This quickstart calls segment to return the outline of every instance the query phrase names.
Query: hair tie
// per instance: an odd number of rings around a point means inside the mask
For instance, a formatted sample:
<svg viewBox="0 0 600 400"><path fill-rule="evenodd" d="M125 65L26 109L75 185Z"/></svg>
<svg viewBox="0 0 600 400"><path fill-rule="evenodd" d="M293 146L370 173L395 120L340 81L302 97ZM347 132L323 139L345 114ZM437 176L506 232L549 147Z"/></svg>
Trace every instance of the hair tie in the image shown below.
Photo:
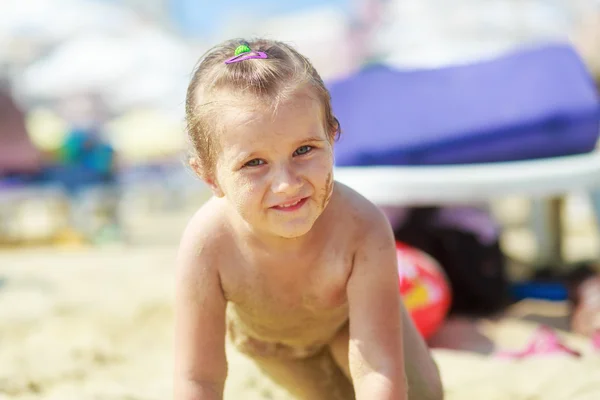
<svg viewBox="0 0 600 400"><path fill-rule="evenodd" d="M226 60L224 64L229 64L243 61L251 59L264 59L268 58L267 54L263 52L258 52L252 51L248 45L242 44L236 48L234 52L234 56Z"/></svg>

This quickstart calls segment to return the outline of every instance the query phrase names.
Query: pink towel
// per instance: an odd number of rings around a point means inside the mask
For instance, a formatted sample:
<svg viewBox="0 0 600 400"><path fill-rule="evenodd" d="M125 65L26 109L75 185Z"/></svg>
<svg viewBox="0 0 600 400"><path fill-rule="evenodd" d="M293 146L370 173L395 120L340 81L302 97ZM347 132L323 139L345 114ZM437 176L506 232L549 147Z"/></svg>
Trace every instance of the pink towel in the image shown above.
<svg viewBox="0 0 600 400"><path fill-rule="evenodd" d="M553 330L546 326L542 326L534 333L528 345L523 350L513 351L501 351L496 353L495 355L500 358L515 359L521 359L536 355L561 354L565 354L577 357L581 357L581 353L568 347L560 341L559 337ZM596 345L600 348L600 335L595 335L597 336L594 343Z"/></svg>

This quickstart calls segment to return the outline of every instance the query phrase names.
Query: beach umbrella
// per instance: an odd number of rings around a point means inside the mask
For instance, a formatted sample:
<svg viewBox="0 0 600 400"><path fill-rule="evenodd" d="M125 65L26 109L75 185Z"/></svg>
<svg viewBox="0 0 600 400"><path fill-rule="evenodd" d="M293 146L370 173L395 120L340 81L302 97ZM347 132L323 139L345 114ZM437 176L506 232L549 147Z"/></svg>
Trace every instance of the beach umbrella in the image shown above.
<svg viewBox="0 0 600 400"><path fill-rule="evenodd" d="M131 48L123 41L116 38L100 35L88 35L75 38L64 43L48 56L38 61L25 70L23 77L22 89L29 96L41 98L54 98L85 91L96 91L103 92L108 85L112 85L121 80L126 76L134 73L135 58Z"/></svg>
<svg viewBox="0 0 600 400"><path fill-rule="evenodd" d="M179 87L174 82L189 78L195 56L184 42L173 36L151 27L146 27L131 32L124 36L93 34L78 36L65 42L48 55L27 68L23 74L21 88L25 95L33 98L54 99L84 92L96 93L104 96L108 104L121 106L138 98L144 100L144 96L154 99L164 97L169 90L166 86ZM144 88L141 83L150 84Z"/></svg>

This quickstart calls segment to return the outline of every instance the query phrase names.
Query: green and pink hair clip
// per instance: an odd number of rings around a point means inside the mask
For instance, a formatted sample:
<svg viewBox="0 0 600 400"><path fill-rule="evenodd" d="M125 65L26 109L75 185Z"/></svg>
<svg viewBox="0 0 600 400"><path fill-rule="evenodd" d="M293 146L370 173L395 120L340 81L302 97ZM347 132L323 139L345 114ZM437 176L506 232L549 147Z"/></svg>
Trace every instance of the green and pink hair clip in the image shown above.
<svg viewBox="0 0 600 400"><path fill-rule="evenodd" d="M265 52L257 51L252 51L247 44L242 44L235 49L234 56L226 60L224 64L230 64L239 62L251 59L264 59L269 58Z"/></svg>

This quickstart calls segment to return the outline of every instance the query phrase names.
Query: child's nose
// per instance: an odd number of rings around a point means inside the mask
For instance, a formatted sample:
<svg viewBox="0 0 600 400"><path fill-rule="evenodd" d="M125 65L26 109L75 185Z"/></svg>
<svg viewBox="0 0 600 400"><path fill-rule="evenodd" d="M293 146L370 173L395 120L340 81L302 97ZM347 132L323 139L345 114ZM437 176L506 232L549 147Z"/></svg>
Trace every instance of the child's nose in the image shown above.
<svg viewBox="0 0 600 400"><path fill-rule="evenodd" d="M290 168L286 166L281 166L283 167L278 168L273 171L272 188L273 193L280 193L289 195L297 193L301 186L302 182L298 175Z"/></svg>

